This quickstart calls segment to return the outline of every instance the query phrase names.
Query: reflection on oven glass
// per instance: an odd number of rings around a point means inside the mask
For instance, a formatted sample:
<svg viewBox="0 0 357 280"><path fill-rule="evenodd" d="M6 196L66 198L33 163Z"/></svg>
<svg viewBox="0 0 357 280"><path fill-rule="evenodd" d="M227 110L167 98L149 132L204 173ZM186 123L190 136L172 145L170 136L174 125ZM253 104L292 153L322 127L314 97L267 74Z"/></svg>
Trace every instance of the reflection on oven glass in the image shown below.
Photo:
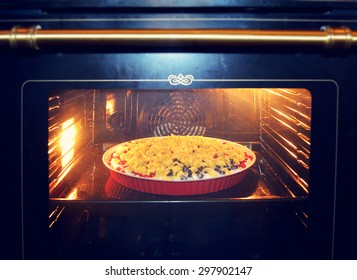
<svg viewBox="0 0 357 280"><path fill-rule="evenodd" d="M74 118L71 118L63 123L62 126L62 130L60 138L61 154L62 160L61 160L63 169L65 167L70 163L74 156L75 138L77 134L77 131L75 126L75 122Z"/></svg>
<svg viewBox="0 0 357 280"><path fill-rule="evenodd" d="M109 171L105 167L102 161L102 156L107 149L119 143L139 138L172 135L198 135L225 139L246 145L257 155L257 161L244 182L228 190L212 194L195 196L190 198L174 198L180 200L190 199L203 200L209 199L224 200L257 199L291 199L307 197L309 193L311 117L311 93L305 88L208 88L204 89L73 89L54 91L50 93L48 101L48 136L49 190L51 200L157 200L168 199L155 195L139 193L111 182Z"/></svg>

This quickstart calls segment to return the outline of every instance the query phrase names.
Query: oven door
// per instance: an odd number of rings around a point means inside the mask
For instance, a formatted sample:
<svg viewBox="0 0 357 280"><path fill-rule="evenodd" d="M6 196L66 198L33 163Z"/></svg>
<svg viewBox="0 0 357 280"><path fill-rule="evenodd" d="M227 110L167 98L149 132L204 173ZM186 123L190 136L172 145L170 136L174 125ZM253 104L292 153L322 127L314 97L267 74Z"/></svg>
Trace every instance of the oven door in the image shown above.
<svg viewBox="0 0 357 280"><path fill-rule="evenodd" d="M336 149L338 85L332 80L239 79L206 79L191 75L168 75L166 79L70 80L28 80L22 85L23 119L23 176L24 258L135 259L231 259L332 258L333 248ZM198 135L219 138L240 143L253 151L256 157L256 162L242 181L222 190L210 186L207 192L192 192L176 194L156 194L142 182L139 189L130 184L124 186L109 171L102 157L106 150L116 144L143 137L164 137L169 135ZM193 182L193 188L198 187L198 182Z"/></svg>

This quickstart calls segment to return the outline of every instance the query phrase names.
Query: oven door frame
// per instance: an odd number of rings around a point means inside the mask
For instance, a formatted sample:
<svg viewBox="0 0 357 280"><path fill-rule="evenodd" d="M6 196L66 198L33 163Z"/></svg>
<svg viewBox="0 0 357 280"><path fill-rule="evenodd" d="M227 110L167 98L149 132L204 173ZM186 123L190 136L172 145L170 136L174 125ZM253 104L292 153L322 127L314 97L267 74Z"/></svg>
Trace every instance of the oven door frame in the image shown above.
<svg viewBox="0 0 357 280"><path fill-rule="evenodd" d="M334 80L310 79L203 79L194 77L188 85L187 78L176 75L178 83L174 86L169 74L169 78L155 79L55 80L29 80L23 83L21 96L22 106L22 177L22 213L23 217L22 234L23 249L22 257L26 259L39 258L49 258L53 257L50 250L48 224L49 202L48 183L48 165L46 145L48 140L47 129L47 102L48 94L52 89L115 88L133 88L137 89L158 88L172 89L183 88L275 88L279 87L292 88L306 88L312 93L312 131L310 186L309 197L304 201L271 201L229 202L213 203L217 213L229 212L234 213L246 207L253 209L263 207L275 209L304 208L309 212L309 227L306 241L311 247L306 255L301 255L302 258L323 259L333 258L334 252L336 181L338 118L339 84ZM123 211L129 214L131 209L138 207L138 203L109 203L101 201L65 201L61 204L69 207L90 209L108 214ZM143 208L154 213L160 208L169 210L170 206L185 213L185 207L199 213L210 212L211 206L209 202L203 203L171 201L168 205L152 202L141 202L139 208ZM326 153L332 146L332 153Z"/></svg>

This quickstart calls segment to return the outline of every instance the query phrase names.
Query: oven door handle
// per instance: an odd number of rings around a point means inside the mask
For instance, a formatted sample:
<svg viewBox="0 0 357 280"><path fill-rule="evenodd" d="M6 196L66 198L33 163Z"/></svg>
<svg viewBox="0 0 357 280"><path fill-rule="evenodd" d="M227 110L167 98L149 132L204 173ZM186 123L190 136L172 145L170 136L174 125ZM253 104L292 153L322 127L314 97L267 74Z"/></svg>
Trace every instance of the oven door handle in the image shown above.
<svg viewBox="0 0 357 280"><path fill-rule="evenodd" d="M32 27L22 27L16 26L9 30L0 30L0 47L9 47L15 49L32 49L39 50L46 47L56 47L60 48L73 47L112 47L120 49L124 47L167 48L190 47L197 47L202 51L202 47L320 47L330 49L348 49L357 45L357 31L353 31L347 27L334 28L330 27L323 27L319 30L267 30L245 29L204 29L200 30L192 29L172 29L168 30L146 29L79 29L57 30L46 30L37 25Z"/></svg>

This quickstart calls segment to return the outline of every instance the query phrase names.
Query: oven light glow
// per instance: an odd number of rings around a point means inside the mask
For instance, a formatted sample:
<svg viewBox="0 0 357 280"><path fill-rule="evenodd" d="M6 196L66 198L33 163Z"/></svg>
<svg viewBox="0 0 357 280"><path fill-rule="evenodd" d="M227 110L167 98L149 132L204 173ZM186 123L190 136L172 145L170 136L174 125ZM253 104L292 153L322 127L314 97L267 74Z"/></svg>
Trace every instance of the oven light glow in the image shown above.
<svg viewBox="0 0 357 280"><path fill-rule="evenodd" d="M106 105L106 115L108 116L112 115L115 111L115 99L113 94L111 94L107 96Z"/></svg>
<svg viewBox="0 0 357 280"><path fill-rule="evenodd" d="M74 200L76 199L78 195L78 191L76 187L75 189L73 189L66 198L66 199L70 200Z"/></svg>
<svg viewBox="0 0 357 280"><path fill-rule="evenodd" d="M76 130L74 118L71 118L63 123L62 126L62 131L60 141L61 150L62 158L62 166L63 168L67 166L69 162L73 159L74 155L75 138L77 134L77 130Z"/></svg>

